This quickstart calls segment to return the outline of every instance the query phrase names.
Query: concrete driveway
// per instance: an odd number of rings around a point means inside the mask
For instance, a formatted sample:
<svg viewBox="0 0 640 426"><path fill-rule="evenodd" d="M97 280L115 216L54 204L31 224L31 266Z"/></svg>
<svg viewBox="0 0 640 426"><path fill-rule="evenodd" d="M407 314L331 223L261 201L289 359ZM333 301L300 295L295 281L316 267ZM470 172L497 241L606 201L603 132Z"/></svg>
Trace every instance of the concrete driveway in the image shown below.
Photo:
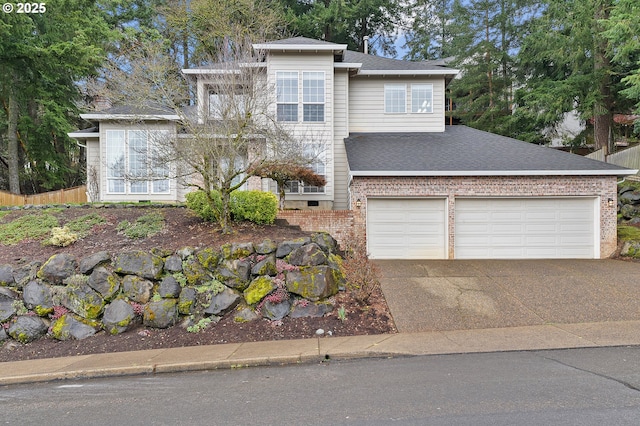
<svg viewBox="0 0 640 426"><path fill-rule="evenodd" d="M382 268L382 289L399 332L412 332L511 327L533 325L640 320L640 264L615 260L447 260L422 261L387 260L374 262Z"/></svg>

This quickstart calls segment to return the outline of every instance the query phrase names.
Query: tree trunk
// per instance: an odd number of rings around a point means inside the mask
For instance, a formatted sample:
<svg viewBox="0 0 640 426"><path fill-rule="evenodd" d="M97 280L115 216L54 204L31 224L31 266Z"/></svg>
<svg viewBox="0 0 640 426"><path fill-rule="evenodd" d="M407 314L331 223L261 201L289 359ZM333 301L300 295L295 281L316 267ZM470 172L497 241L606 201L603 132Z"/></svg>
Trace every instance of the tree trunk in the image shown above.
<svg viewBox="0 0 640 426"><path fill-rule="evenodd" d="M594 107L594 142L596 150L604 148L607 155L613 151L611 134L613 118L612 109L613 104L610 86L611 86L610 76L611 64L607 54L607 41L601 35L601 29L595 37L594 74L598 82L599 94L599 100ZM599 27L599 21L609 19L608 1L606 5L601 3L596 6L595 15L596 26Z"/></svg>
<svg viewBox="0 0 640 426"><path fill-rule="evenodd" d="M233 229L231 225L230 197L230 193L229 188L222 187L220 193L221 191L222 210L220 216L219 224L221 227L221 232L224 234L229 234L233 233Z"/></svg>
<svg viewBox="0 0 640 426"><path fill-rule="evenodd" d="M8 133L7 137L8 143L8 162L9 184L9 191L14 194L20 194L19 167L19 149L18 132L17 128L19 115L18 112L18 104L13 87L9 89L8 114Z"/></svg>

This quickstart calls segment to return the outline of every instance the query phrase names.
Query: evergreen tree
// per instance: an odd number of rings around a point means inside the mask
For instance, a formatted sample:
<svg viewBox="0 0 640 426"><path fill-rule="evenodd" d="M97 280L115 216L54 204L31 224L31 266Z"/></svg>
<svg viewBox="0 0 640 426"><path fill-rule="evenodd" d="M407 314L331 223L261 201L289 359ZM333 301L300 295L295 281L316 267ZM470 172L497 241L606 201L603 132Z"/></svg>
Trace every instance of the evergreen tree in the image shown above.
<svg viewBox="0 0 640 426"><path fill-rule="evenodd" d="M12 193L37 192L79 184L84 181L78 147L66 134L75 129L78 113L77 102L80 96L76 82L96 71L105 55L106 42L114 37L106 22L103 10L91 2L80 0L48 1L43 11L28 14L4 13L0 16L0 123L0 135L3 142L2 158L8 178L8 188Z"/></svg>
<svg viewBox="0 0 640 426"><path fill-rule="evenodd" d="M519 53L518 66L522 86L516 96L517 107L514 119L518 123L531 123L530 136L554 129L562 120L565 113L576 110L587 124L597 149L607 147L611 151L613 112L624 112L629 110L629 101L621 93L623 87L622 78L629 74L629 64L611 62L616 49L605 36L611 10L614 4L613 0L547 0L545 12L536 19Z"/></svg>
<svg viewBox="0 0 640 426"><path fill-rule="evenodd" d="M630 71L620 81L626 86L620 90L621 94L636 104L636 113L640 115L640 37L640 4L635 0L616 0L608 21L602 23L606 30L604 36L608 39L613 63ZM636 128L640 134L640 120L636 120Z"/></svg>
<svg viewBox="0 0 640 426"><path fill-rule="evenodd" d="M397 30L402 23L402 12L399 0L313 0L309 1L301 0L285 0L284 3L290 30L293 34L338 43L346 43L350 50L363 51L365 37L370 37L369 49L372 54L384 54L392 56L396 54L394 43Z"/></svg>
<svg viewBox="0 0 640 426"><path fill-rule="evenodd" d="M531 0L475 0L463 3L457 0L452 3L451 17L448 21L448 32L451 36L449 51L456 59L452 64L461 70L461 76L450 85L451 96L456 106L455 114L466 124L476 128L505 135L512 135L511 119L513 96L513 88L515 83L514 64L514 57L519 47L530 17L535 14L535 6Z"/></svg>

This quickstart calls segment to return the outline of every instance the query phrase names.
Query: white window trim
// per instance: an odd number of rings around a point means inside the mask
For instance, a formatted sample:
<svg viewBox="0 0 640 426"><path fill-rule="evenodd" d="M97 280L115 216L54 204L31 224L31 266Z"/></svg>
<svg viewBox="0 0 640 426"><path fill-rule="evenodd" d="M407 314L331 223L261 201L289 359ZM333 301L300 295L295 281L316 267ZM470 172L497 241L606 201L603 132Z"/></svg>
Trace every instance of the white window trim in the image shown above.
<svg viewBox="0 0 640 426"><path fill-rule="evenodd" d="M432 114L434 110L433 105L433 83L417 83L411 85L411 114ZM425 111L414 111L414 102L413 104L415 94L414 92L414 88L418 89L422 87L429 87L430 89L429 110Z"/></svg>
<svg viewBox="0 0 640 426"><path fill-rule="evenodd" d="M385 114L407 114L407 85L400 83L390 83L384 85L384 110ZM392 99L388 99L387 89L394 89L400 92L400 88L402 88L403 98L404 96L403 103L403 111L389 111L388 104Z"/></svg>
<svg viewBox="0 0 640 426"><path fill-rule="evenodd" d="M169 130L149 130L131 129L127 130L119 129L106 130L105 137L105 156L107 160L105 168L106 185L105 192L108 195L131 195L135 196L144 195L163 195L171 193L171 184L169 176L153 176L153 165L150 164L148 157L146 161L147 165L147 175L148 179L144 180L132 179L127 176L130 174L131 159L130 150L130 132L144 132L147 144L146 149L147 156L150 148L150 140L149 135L152 133L164 133L169 134ZM120 177L110 177L109 152L109 133L110 134L118 133L124 135L123 153L124 157L124 176ZM124 181L124 191L110 191L109 181ZM146 183L146 191L140 192L132 192L131 185L136 181ZM166 191L155 191L156 183L161 181L167 181Z"/></svg>

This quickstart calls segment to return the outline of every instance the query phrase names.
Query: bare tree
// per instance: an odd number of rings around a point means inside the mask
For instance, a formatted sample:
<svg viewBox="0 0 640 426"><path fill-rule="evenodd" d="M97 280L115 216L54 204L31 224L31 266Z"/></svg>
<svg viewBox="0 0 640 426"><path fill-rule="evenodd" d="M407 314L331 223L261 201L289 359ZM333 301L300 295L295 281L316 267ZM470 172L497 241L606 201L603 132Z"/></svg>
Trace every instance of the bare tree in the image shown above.
<svg viewBox="0 0 640 426"><path fill-rule="evenodd" d="M186 73L186 78L177 70L162 44L155 42L145 42L124 58L116 58L111 66L105 70L105 78L100 85L100 90L110 98L114 104L128 105L146 115L173 112L178 130L176 137L164 132L152 142L152 152L146 153L152 168L170 169L173 177L188 178L189 184L207 193L212 208L216 209L212 191L218 191L222 200L222 209L219 213L219 223L224 233L232 232L229 203L231 192L240 188L253 176L264 176L264 165L282 163L299 166L309 165L322 149L322 144L314 143L321 148L313 150L305 149L316 138L298 133L290 124L278 122L275 104L275 90L267 77L263 53L255 50L248 41L227 40L210 66ZM195 103L190 97L190 85L197 84Z"/></svg>

